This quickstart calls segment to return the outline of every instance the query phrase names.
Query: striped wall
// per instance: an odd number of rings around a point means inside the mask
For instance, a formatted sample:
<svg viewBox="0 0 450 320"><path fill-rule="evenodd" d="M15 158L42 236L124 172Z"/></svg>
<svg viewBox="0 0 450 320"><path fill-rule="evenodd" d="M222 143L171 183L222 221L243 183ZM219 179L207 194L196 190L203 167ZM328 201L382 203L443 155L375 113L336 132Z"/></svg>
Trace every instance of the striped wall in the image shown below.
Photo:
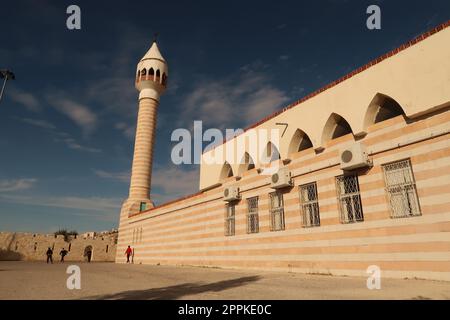
<svg viewBox="0 0 450 320"><path fill-rule="evenodd" d="M350 224L340 224L335 182L335 177L343 174L339 167L338 150L355 140L351 134L330 141L323 152L317 154L311 149L295 153L287 167L291 170L295 187L284 192L285 231L270 231L269 205L270 177L259 175L255 169L246 172L239 181L232 177L225 181L222 186L129 217L122 212L121 217L116 262L125 263L124 251L129 244L135 249L134 263L180 265L213 266L322 274L365 276L367 267L371 265L380 266L383 276L398 278L412 277L450 281L450 142L449 137L450 113L448 109L414 120L406 120L400 116L372 125L365 137L359 140L365 145L373 162L373 168L358 173L364 217L364 221ZM415 178L422 216L391 219L381 164L403 159L410 159ZM301 221L298 185L317 181L321 226L303 229ZM235 236L224 236L225 203L222 199L223 188L230 185L239 185L243 199L236 206ZM247 234L246 218L247 208L246 198L259 196L259 233Z"/></svg>

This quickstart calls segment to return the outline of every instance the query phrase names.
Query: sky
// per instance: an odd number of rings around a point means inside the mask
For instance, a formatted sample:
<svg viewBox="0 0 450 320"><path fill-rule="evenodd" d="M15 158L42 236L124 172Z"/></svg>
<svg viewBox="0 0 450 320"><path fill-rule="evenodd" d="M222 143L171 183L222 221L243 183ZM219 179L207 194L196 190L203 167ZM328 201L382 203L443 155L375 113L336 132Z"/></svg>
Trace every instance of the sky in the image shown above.
<svg viewBox="0 0 450 320"><path fill-rule="evenodd" d="M154 33L158 32L158 45L169 66L168 89L161 98L158 114L152 184L152 198L157 204L198 191L199 165L174 165L171 160L171 150L176 143L171 141L171 133L178 128L192 129L194 120L203 120L203 128L244 128L424 32L450 19L450 2L446 0L406 1L323 0L319 1L149 1L31 1L18 0L1 3L0 11L0 69L11 69L17 78L7 83L4 97L0 104L0 231L52 232L60 228L74 229L80 232L117 228L121 204L128 194L137 111L137 92L134 86L136 65L152 44ZM69 30L66 26L67 6L77 4L81 10L81 30ZM367 6L377 4L381 10L381 30L369 30L366 26Z"/></svg>

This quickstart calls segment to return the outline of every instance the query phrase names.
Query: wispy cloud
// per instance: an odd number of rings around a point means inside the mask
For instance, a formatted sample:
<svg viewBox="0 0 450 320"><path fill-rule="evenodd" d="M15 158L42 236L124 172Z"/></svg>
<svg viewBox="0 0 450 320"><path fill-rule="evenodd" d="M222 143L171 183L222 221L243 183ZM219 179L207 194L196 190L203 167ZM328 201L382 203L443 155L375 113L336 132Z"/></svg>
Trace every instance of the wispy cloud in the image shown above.
<svg viewBox="0 0 450 320"><path fill-rule="evenodd" d="M184 170L179 166L174 165L169 167L161 167L155 168L152 178L152 190L158 189L160 193L152 192L153 201L154 200L159 203L174 199L178 197L194 193L198 191L198 183L199 173L198 168L189 170Z"/></svg>
<svg viewBox="0 0 450 320"><path fill-rule="evenodd" d="M272 85L270 77L265 73L246 66L240 69L240 72L232 76L214 81L210 81L201 83L196 87L184 99L184 112L181 116L181 119L204 119L207 125L216 127L222 129L226 127L231 128L237 124L246 126L268 115L273 112L283 103L290 99L285 92ZM209 115L206 119L204 115Z"/></svg>
<svg viewBox="0 0 450 320"><path fill-rule="evenodd" d="M17 87L13 87L8 90L8 96L14 101L22 105L28 110L34 112L40 112L42 109L41 105L37 97L36 96L21 89L15 88Z"/></svg>
<svg viewBox="0 0 450 320"><path fill-rule="evenodd" d="M29 118L23 118L19 120L23 121L25 123L42 128L52 130L56 129L56 127L51 123L45 120Z"/></svg>
<svg viewBox="0 0 450 320"><path fill-rule="evenodd" d="M32 188L37 181L37 179L31 178L22 178L24 179L20 179L0 180L0 192L8 192L19 191L28 189Z"/></svg>
<svg viewBox="0 0 450 320"><path fill-rule="evenodd" d="M82 129L84 134L88 134L92 133L95 129L97 124L97 117L95 113L90 110L90 108L85 105L79 103L67 98L56 95L49 95L47 100L56 110L65 115L70 119Z"/></svg>
<svg viewBox="0 0 450 320"><path fill-rule="evenodd" d="M94 170L95 175L101 178L110 179L128 183L130 180L131 173L129 171L123 172L106 172L108 171L94 169L93 172Z"/></svg>
<svg viewBox="0 0 450 320"><path fill-rule="evenodd" d="M31 205L72 209L87 211L86 214L89 214L93 211L114 214L116 218L123 200L124 199L118 198L92 197L66 196L59 197L47 196L33 196L11 195L0 194L0 200L5 202L16 203L27 205ZM81 212L80 215L84 215Z"/></svg>
<svg viewBox="0 0 450 320"><path fill-rule="evenodd" d="M120 123L116 123L115 128L123 133L127 138L131 140L134 138L136 129L135 125L128 124L124 122L118 122Z"/></svg>
<svg viewBox="0 0 450 320"><path fill-rule="evenodd" d="M80 144L74 139L69 137L67 138L60 139L60 141L64 142L68 148L75 150L84 151L92 153L98 153L102 152L102 150L97 148L89 147Z"/></svg>
<svg viewBox="0 0 450 320"><path fill-rule="evenodd" d="M154 168L152 176L152 189L151 196L154 201L158 203L162 203L188 194L194 193L198 191L198 182L199 174L198 169L183 170L180 166L172 165L167 166L161 166ZM106 179L116 180L125 183L129 183L131 174L129 171L119 172L111 172L95 169L94 172L96 176Z"/></svg>
<svg viewBox="0 0 450 320"><path fill-rule="evenodd" d="M54 142L63 142L69 149L82 151L86 152L99 153L103 151L100 149L87 146L81 144L69 134L65 132L58 131L55 125L54 125L48 121L40 119L28 118L20 118L12 117L30 125L31 125L48 130L54 137Z"/></svg>

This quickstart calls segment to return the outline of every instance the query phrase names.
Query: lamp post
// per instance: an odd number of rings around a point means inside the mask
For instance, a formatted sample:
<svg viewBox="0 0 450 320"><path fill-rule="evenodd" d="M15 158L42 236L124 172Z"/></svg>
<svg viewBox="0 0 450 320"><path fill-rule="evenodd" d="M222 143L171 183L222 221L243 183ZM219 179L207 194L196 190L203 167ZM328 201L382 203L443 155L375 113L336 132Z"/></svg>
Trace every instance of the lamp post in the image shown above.
<svg viewBox="0 0 450 320"><path fill-rule="evenodd" d="M0 93L0 103L1 101L6 84L7 81L11 79L12 80L16 79L15 78L15 76L13 72L9 70L3 69L1 70L0 71L0 78L3 79L4 79Z"/></svg>

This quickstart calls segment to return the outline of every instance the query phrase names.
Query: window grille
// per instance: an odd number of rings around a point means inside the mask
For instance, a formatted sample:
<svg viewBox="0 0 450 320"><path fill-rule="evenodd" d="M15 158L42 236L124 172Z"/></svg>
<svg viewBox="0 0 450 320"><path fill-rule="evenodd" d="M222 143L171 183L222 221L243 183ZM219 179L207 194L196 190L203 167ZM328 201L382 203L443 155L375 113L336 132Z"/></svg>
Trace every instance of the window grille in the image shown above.
<svg viewBox="0 0 450 320"><path fill-rule="evenodd" d="M258 206L258 197L254 197L247 199L248 212L247 217L247 233L258 233L259 231L259 227Z"/></svg>
<svg viewBox="0 0 450 320"><path fill-rule="evenodd" d="M285 229L284 212L284 207L283 194L279 192L274 192L269 194L270 198L270 207L271 227L271 231L278 231L283 230Z"/></svg>
<svg viewBox="0 0 450 320"><path fill-rule="evenodd" d="M231 236L235 235L235 205L233 204L227 204L226 206L225 225L225 236Z"/></svg>
<svg viewBox="0 0 450 320"><path fill-rule="evenodd" d="M420 216L421 212L418 199L416 186L410 160L404 160L388 164L382 166L386 185L386 189L391 209L391 218L399 218L415 216Z"/></svg>
<svg viewBox="0 0 450 320"><path fill-rule="evenodd" d="M364 221L363 211L362 209L360 193L358 179L357 175L346 175L342 176L336 177L336 186L339 206L340 214L340 219L341 223L352 223L357 222Z"/></svg>
<svg viewBox="0 0 450 320"><path fill-rule="evenodd" d="M320 220L318 199L317 190L317 186L316 181L299 187L300 206L302 218L302 223L303 227L307 227L320 226Z"/></svg>

